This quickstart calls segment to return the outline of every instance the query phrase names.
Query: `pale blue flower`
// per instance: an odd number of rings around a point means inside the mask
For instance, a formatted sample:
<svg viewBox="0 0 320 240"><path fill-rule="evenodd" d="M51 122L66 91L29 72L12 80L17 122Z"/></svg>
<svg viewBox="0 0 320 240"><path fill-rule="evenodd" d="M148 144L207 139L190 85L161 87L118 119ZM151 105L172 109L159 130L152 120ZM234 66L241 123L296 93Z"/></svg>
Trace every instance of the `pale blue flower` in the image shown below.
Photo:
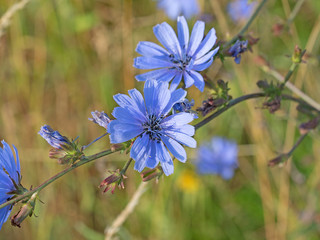
<svg viewBox="0 0 320 240"><path fill-rule="evenodd" d="M20 182L21 177L20 172L20 165L18 153L17 149L13 146L16 158L15 160L13 153L9 145L3 140L1 142L3 146L2 149L0 146L0 204L4 203L9 199L14 196L13 192L17 190L16 187ZM10 205L0 209L0 230L4 222L6 222L9 216L11 211L12 205Z"/></svg>
<svg viewBox="0 0 320 240"><path fill-rule="evenodd" d="M194 127L188 124L193 120L192 114L182 112L168 116L174 104L182 100L186 95L186 91L179 89L171 92L168 88L168 82L158 82L155 80L147 80L144 86L144 99L140 92L134 89L128 91L130 96L119 94L115 95L114 100L121 106L115 108L112 114L116 119L111 121L108 126L108 131L110 134L110 142L115 144L124 142L136 138L131 148L130 155L135 161L134 169L140 172L146 167L153 169L160 163L163 170L166 175L172 174L174 170L173 162L169 152L170 151L175 158L182 162L187 161L187 155L182 145L194 148L196 147L196 142L192 137L195 131Z"/></svg>
<svg viewBox="0 0 320 240"><path fill-rule="evenodd" d="M65 137L61 135L58 131L54 131L49 125L43 125L38 133L39 134L53 147L57 149L62 149L66 146L71 144L69 140Z"/></svg>
<svg viewBox="0 0 320 240"><path fill-rule="evenodd" d="M228 4L227 10L229 15L234 22L244 21L250 18L255 8L256 4L256 2L250 2L247 0L234 0Z"/></svg>
<svg viewBox="0 0 320 240"><path fill-rule="evenodd" d="M168 17L174 20L175 19L179 16L182 15L186 17L186 18L190 18L195 15L199 14L200 10L199 5L197 0L159 0L158 2L158 6L159 8L164 10Z"/></svg>
<svg viewBox="0 0 320 240"><path fill-rule="evenodd" d="M189 29L185 18L182 16L177 19L178 38L173 29L166 22L156 25L153 29L155 35L159 41L166 49L154 43L145 41L138 43L136 51L143 56L135 58L134 63L134 67L141 69L158 69L143 74L137 75L136 80L141 81L155 79L160 82L168 82L172 79L170 90L172 91L177 88L183 77L186 89L194 84L200 91L203 91L205 85L203 77L198 71L202 71L208 68L213 63L213 58L219 49L219 46L213 50L211 50L217 39L214 28L211 29L205 37L204 36L205 23L201 21L197 21L194 26L190 38L189 37Z"/></svg>
<svg viewBox="0 0 320 240"><path fill-rule="evenodd" d="M201 146L198 151L198 158L196 163L198 172L201 174L215 174L220 175L223 179L228 179L232 178L234 174L234 170L238 167L237 157L238 153L238 148L236 143L223 138L218 137L214 137L209 144Z"/></svg>
<svg viewBox="0 0 320 240"><path fill-rule="evenodd" d="M248 44L248 40L244 41L237 40L231 48L230 48L228 52L235 58L234 61L238 64L240 64L241 58L241 54L247 51Z"/></svg>
<svg viewBox="0 0 320 240"><path fill-rule="evenodd" d="M91 112L91 113L93 117L94 118L89 118L89 120L105 128L106 130L107 128L107 127L111 120L110 119L106 113L105 114L103 110L102 112L97 111L93 111L95 112Z"/></svg>

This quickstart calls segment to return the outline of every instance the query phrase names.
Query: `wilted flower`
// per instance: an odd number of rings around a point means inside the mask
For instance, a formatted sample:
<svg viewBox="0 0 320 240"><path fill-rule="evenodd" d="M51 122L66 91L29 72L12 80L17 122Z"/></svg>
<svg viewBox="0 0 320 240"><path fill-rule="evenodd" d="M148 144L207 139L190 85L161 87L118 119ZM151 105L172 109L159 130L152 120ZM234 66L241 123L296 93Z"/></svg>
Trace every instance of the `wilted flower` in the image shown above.
<svg viewBox="0 0 320 240"><path fill-rule="evenodd" d="M248 40L244 41L237 40L235 44L228 50L229 54L235 58L234 61L238 64L240 64L241 58L241 54L248 50Z"/></svg>
<svg viewBox="0 0 320 240"><path fill-rule="evenodd" d="M193 15L197 15L200 11L199 5L197 1L198 0L159 0L158 2L158 6L159 8L164 10L168 17L172 19L176 19L179 15L183 15L187 18L191 18Z"/></svg>
<svg viewBox="0 0 320 240"><path fill-rule="evenodd" d="M196 120L198 117L198 116L196 112L192 110L192 108L194 105L194 101L193 99L190 101L186 98L181 101L175 104L174 104L173 108L173 112L175 113L180 112L184 112L191 113L194 117Z"/></svg>
<svg viewBox="0 0 320 240"><path fill-rule="evenodd" d="M168 83L164 82L158 82L155 80L149 80L145 82L144 91L144 99L140 92L135 89L129 90L130 97L121 93L114 96L115 101L121 106L115 108L112 114L117 119L110 122L108 129L111 143L121 143L137 137L131 147L130 156L136 161L134 169L140 172L146 167L154 169L160 162L163 170L166 175L172 174L174 169L173 162L171 157L169 151L181 162L185 162L187 159L186 153L181 144L194 148L196 147L196 142L192 137L195 131L194 127L187 124L193 120L192 114L183 112L167 116L175 103L181 101L186 95L186 91L179 89L172 92L168 91Z"/></svg>
<svg viewBox="0 0 320 240"><path fill-rule="evenodd" d="M170 90L172 91L177 88L183 76L185 87L187 88L194 85L201 91L203 91L205 85L203 77L198 71L202 71L208 68L213 63L213 58L219 49L218 47L213 50L211 50L217 40L214 27L211 29L204 39L204 35L205 23L201 21L196 22L192 31L190 39L189 38L189 31L186 19L182 16L177 18L178 38L173 29L166 22L156 25L153 29L155 35L159 41L166 49L154 43L145 41L138 43L136 51L143 56L135 58L134 63L134 67L141 69L158 69L143 74L137 75L136 80L141 81L155 79L160 82L168 82L172 79Z"/></svg>
<svg viewBox="0 0 320 240"><path fill-rule="evenodd" d="M107 128L107 127L111 120L110 119L106 113L105 114L103 110L102 112L97 111L93 111L95 112L91 112L93 118L87 118L91 121L105 128L106 130Z"/></svg>
<svg viewBox="0 0 320 240"><path fill-rule="evenodd" d="M218 137L214 137L209 145L204 145L199 148L198 153L198 160L196 163L198 172L201 174L215 174L220 175L223 179L228 179L232 178L234 174L234 170L238 167L237 159L238 151L237 144L233 142L223 138Z"/></svg>
<svg viewBox="0 0 320 240"><path fill-rule="evenodd" d="M20 165L18 153L17 149L13 146L16 158L15 160L13 153L9 145L3 140L1 142L3 146L2 149L0 146L0 204L2 204L9 200L18 194L23 194L26 189L23 188L20 183L21 178L20 171ZM1 209L0 210L0 230L4 222L6 222L10 214L12 208L12 204Z"/></svg>
<svg viewBox="0 0 320 240"><path fill-rule="evenodd" d="M227 9L228 13L233 21L235 22L242 21L246 20L250 18L255 8L256 4L256 2L251 2L247 0L234 0L233 2L229 3Z"/></svg>
<svg viewBox="0 0 320 240"><path fill-rule="evenodd" d="M82 154L82 153L78 148L76 143L72 142L66 137L61 135L58 131L54 131L49 125L43 125L38 133L54 148L49 151L49 157L52 158L58 159L58 163L61 164L74 163Z"/></svg>

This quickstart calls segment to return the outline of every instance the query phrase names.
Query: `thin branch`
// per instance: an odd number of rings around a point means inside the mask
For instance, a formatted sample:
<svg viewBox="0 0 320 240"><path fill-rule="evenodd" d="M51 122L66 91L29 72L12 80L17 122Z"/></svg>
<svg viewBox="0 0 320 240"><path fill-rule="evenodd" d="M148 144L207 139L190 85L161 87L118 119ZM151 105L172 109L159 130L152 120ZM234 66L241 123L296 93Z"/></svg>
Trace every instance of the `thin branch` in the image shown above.
<svg viewBox="0 0 320 240"><path fill-rule="evenodd" d="M23 0L11 6L1 18L0 21L0 38L3 36L6 29L10 24L11 19L15 13L19 10L23 9L24 8L26 4L30 2L30 0Z"/></svg>
<svg viewBox="0 0 320 240"><path fill-rule="evenodd" d="M147 183L145 182L141 182L138 188L129 202L125 208L118 216L113 222L110 227L105 229L105 240L111 240L113 235L118 232L119 228L125 221L128 217L133 211L137 205L141 197L145 191L146 189Z"/></svg>
<svg viewBox="0 0 320 240"><path fill-rule="evenodd" d="M296 87L290 82L286 82L285 86L294 93L302 99L308 104L314 108L318 111L320 111L320 104L306 94ZM271 66L263 66L261 69L267 73L268 73L278 80L279 82L283 83L285 78L278 72L270 67Z"/></svg>
<svg viewBox="0 0 320 240"><path fill-rule="evenodd" d="M122 147L115 150L106 150L96 154L87 157L85 156L81 157L80 161L79 161L60 172L53 176L37 187L19 196L0 205L0 209L1 209L9 205L12 205L31 196L33 193L41 191L41 190L67 173L85 164L102 157L121 150L123 148Z"/></svg>
<svg viewBox="0 0 320 240"><path fill-rule="evenodd" d="M229 46L239 38L239 36L242 36L248 29L254 20L258 15L258 14L263 7L267 0L263 0L258 6L255 10L255 12L253 13L248 21L244 27L230 40L228 42L224 44L224 48L228 47Z"/></svg>

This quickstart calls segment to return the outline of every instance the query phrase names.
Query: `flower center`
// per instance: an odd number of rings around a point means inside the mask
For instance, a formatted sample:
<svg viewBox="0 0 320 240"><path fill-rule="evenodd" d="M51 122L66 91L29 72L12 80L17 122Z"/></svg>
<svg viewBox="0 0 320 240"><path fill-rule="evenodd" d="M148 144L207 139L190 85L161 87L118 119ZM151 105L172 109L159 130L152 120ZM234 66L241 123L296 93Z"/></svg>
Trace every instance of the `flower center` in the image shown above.
<svg viewBox="0 0 320 240"><path fill-rule="evenodd" d="M187 55L188 54L183 54L182 60L180 57L177 57L172 54L170 54L169 57L171 62L175 64L176 65L175 68L180 71L183 71L189 66L192 59L193 58Z"/></svg>
<svg viewBox="0 0 320 240"><path fill-rule="evenodd" d="M162 139L160 138L161 134L161 130L162 130L160 123L162 119L162 117L158 117L153 114L152 114L148 116L148 121L143 124L143 128L145 133L148 134L150 139L153 140L157 140L158 142Z"/></svg>

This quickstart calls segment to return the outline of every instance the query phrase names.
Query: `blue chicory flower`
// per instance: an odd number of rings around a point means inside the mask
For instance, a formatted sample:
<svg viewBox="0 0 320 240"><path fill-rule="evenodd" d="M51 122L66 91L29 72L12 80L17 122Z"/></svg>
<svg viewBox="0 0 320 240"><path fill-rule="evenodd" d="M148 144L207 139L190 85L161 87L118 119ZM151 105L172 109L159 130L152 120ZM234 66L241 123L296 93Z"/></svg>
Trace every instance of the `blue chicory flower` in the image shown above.
<svg viewBox="0 0 320 240"><path fill-rule="evenodd" d="M71 144L69 140L65 137L61 135L58 131L54 131L49 125L44 125L44 127L43 125L38 133L50 144L50 145L56 149L63 149L65 145L66 146L67 146Z"/></svg>
<svg viewBox="0 0 320 240"><path fill-rule="evenodd" d="M248 44L248 40L244 41L237 40L234 44L229 50L228 52L235 58L234 61L238 64L240 64L241 58L241 54L247 51Z"/></svg>
<svg viewBox="0 0 320 240"><path fill-rule="evenodd" d="M128 91L130 97L123 94L118 94L114 96L114 100L118 103L120 107L116 107L112 114L117 119L110 122L108 128L110 135L110 142L115 144L125 142L136 137L130 152L130 156L136 161L134 169L140 172L146 167L153 169L160 163L165 174L168 175L172 174L174 170L173 162L171 157L169 151L181 162L185 162L187 159L186 153L181 144L194 148L196 147L196 142L192 137L195 131L194 127L188 124L193 120L192 114L182 112L168 116L174 104L182 100L186 95L186 91L179 89L171 92L168 88L168 82L158 82L155 80L147 80L144 86L144 98L140 92L134 89Z"/></svg>
<svg viewBox="0 0 320 240"><path fill-rule="evenodd" d="M198 153L198 160L196 163L198 172L201 174L216 174L220 176L225 179L230 179L234 176L234 171L238 166L237 160L238 150L237 144L233 142L223 138L218 137L214 137L209 145L204 145L199 148Z"/></svg>
<svg viewBox="0 0 320 240"><path fill-rule="evenodd" d="M18 153L17 149L13 146L16 158L15 160L13 153L9 145L3 140L1 142L3 146L2 149L0 146L0 204L4 203L9 199L14 196L14 191L16 191L21 179L20 170L20 165ZM0 230L4 222L6 222L9 216L11 211L12 205L10 205L0 209Z"/></svg>
<svg viewBox="0 0 320 240"><path fill-rule="evenodd" d="M158 3L158 8L163 9L170 19L176 19L179 15L183 15L187 18L191 18L192 16L197 15L200 11L199 5L197 0L159 0Z"/></svg>
<svg viewBox="0 0 320 240"><path fill-rule="evenodd" d="M217 38L213 27L203 40L204 35L205 23L201 21L196 22L192 31L190 39L189 38L189 31L186 19L181 15L177 20L178 38L173 29L166 22L156 25L153 29L155 35L159 41L166 49L154 43L145 41L138 43L136 51L143 56L135 58L134 63L134 67L141 69L158 69L143 74L137 75L136 80L141 81L155 79L160 82L168 82L172 80L170 88L171 91L176 90L183 76L186 89L194 84L200 91L203 91L205 84L202 75L198 72L206 69L213 63L213 58L219 49L219 47L212 50Z"/></svg>
<svg viewBox="0 0 320 240"><path fill-rule="evenodd" d="M111 121L107 114L106 113L105 114L103 110L102 112L97 111L93 111L95 112L91 112L93 118L87 118L91 121L105 128L106 130L108 125Z"/></svg>
<svg viewBox="0 0 320 240"><path fill-rule="evenodd" d="M227 9L229 15L234 22L237 22L246 20L250 18L255 8L256 4L256 2L250 2L247 0L234 0L234 1L229 3Z"/></svg>
<svg viewBox="0 0 320 240"><path fill-rule="evenodd" d="M181 101L173 105L173 113L181 112L185 112L190 113L194 116L194 119L197 119L198 117L197 113L196 112L192 110L192 108L194 105L194 101L193 99L190 101L186 98Z"/></svg>

